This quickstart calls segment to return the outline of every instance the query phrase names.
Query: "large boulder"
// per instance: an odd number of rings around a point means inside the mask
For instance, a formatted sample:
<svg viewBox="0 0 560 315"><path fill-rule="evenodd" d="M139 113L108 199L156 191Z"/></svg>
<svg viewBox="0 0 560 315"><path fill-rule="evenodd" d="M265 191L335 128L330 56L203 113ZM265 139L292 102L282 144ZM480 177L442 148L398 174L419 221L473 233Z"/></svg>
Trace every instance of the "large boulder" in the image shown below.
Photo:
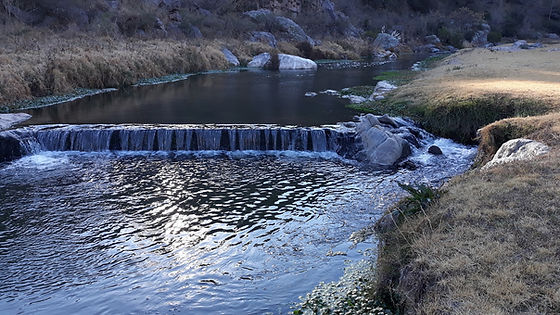
<svg viewBox="0 0 560 315"><path fill-rule="evenodd" d="M302 42L307 42L315 46L315 41L307 35L303 28L291 19L281 16L276 16L271 10L264 9L250 11L244 12L244 15L251 18L255 22L265 26L280 39L289 41Z"/></svg>
<svg viewBox="0 0 560 315"><path fill-rule="evenodd" d="M549 152L549 147L542 143L533 140L520 138L518 139L511 140L503 144L499 149L492 160L483 167L484 170L500 164L509 163L516 161L531 160L538 156Z"/></svg>
<svg viewBox="0 0 560 315"><path fill-rule="evenodd" d="M311 45L315 45L315 41L310 37L306 34L302 27L289 18L278 16L276 18L277 26L281 31L280 35L283 39L291 41L302 42L307 42L311 44Z"/></svg>
<svg viewBox="0 0 560 315"><path fill-rule="evenodd" d="M410 154L410 146L406 141L399 136L388 131L382 124L376 116L370 114L360 117L360 121L356 128L357 136L361 141L363 148L362 152L370 164L383 167L393 166L400 160Z"/></svg>
<svg viewBox="0 0 560 315"><path fill-rule="evenodd" d="M278 70L317 70L317 65L314 61L300 57L291 55L283 54L278 54L279 64ZM263 53L254 57L248 65L249 68L267 68L267 67L271 60L271 55L268 53Z"/></svg>
<svg viewBox="0 0 560 315"><path fill-rule="evenodd" d="M32 117L31 115L24 113L16 113L12 114L0 114L0 130L3 130L8 129L18 124L28 120Z"/></svg>
<svg viewBox="0 0 560 315"><path fill-rule="evenodd" d="M396 48L400 43L400 39L390 34L384 33L379 33L376 38L373 44L377 47L381 48L385 50L391 50Z"/></svg>
<svg viewBox="0 0 560 315"><path fill-rule="evenodd" d="M296 56L284 54L279 54L279 70L317 70L317 64L312 60Z"/></svg>
<svg viewBox="0 0 560 315"><path fill-rule="evenodd" d="M277 42L276 38L273 34L269 32L258 31L254 31L250 33L250 41L257 42L262 42L267 44L272 47L276 48L277 46Z"/></svg>

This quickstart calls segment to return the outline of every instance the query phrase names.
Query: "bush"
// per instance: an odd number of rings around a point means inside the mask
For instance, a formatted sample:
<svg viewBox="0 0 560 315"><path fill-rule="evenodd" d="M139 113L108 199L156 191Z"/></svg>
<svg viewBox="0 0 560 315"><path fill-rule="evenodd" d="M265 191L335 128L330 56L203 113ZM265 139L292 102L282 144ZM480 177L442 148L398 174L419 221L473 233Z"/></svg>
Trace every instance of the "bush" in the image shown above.
<svg viewBox="0 0 560 315"><path fill-rule="evenodd" d="M442 42L448 45L451 45L455 47L460 49L463 48L463 41L465 38L464 34L460 32L456 31L452 31L445 27L441 27L438 31L438 36Z"/></svg>
<svg viewBox="0 0 560 315"><path fill-rule="evenodd" d="M497 31L491 31L488 35L488 41L495 44L501 42L502 38L502 36L501 32Z"/></svg>

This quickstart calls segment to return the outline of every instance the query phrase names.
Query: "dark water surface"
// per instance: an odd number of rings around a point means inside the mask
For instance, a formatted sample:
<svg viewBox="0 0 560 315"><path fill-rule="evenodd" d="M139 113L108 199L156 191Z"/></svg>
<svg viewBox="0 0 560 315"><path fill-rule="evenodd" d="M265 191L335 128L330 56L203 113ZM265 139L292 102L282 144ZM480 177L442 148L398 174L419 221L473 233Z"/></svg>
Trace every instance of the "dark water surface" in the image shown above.
<svg viewBox="0 0 560 315"><path fill-rule="evenodd" d="M173 83L149 86L125 88L117 91L88 97L73 102L27 111L34 116L28 123L33 124L67 123L72 124L95 123L232 123L271 123L285 125L313 126L351 120L355 112L344 107L349 101L322 94L312 98L304 96L306 92L319 92L329 89L339 90L346 87L375 84L373 77L383 71L395 69L407 69L420 57L411 56L398 61L378 66L363 66L342 68L335 66L321 66L317 72L297 71L272 72L268 71L251 71L207 74L192 76L185 80Z"/></svg>

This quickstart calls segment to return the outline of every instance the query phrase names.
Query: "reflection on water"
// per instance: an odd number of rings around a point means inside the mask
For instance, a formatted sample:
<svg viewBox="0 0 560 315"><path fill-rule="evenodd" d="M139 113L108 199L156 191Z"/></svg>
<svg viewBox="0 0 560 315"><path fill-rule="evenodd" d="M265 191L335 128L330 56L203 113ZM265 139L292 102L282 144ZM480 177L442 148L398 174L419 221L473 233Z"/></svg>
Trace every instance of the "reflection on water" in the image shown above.
<svg viewBox="0 0 560 315"><path fill-rule="evenodd" d="M167 84L122 89L118 91L89 97L69 103L27 111L35 117L27 123L34 124L65 123L75 124L86 123L271 123L283 125L313 126L351 120L354 112L344 106L348 101L325 95L310 98L303 95L309 91L319 92L328 89L340 89L351 86L375 83L372 78L381 71L408 68L418 57L374 67L364 67L337 69L320 68L318 72L294 71L273 72L269 71L251 71L213 74L192 76L183 81Z"/></svg>
<svg viewBox="0 0 560 315"><path fill-rule="evenodd" d="M460 168L440 167L433 160L433 173L401 170L395 173L375 173L341 161L295 157L258 156L199 158L187 155L165 154L135 155L126 154L52 153L47 152L4 165L0 172L0 312L53 313L150 313L157 312L202 313L287 313L290 305L320 282L337 280L346 262L363 258L360 250L374 246L370 240L355 247L347 240L351 233L370 224L377 218L385 206L400 194L396 181L438 180L466 168L464 157L450 157L445 162ZM330 250L346 252L346 256L326 256Z"/></svg>

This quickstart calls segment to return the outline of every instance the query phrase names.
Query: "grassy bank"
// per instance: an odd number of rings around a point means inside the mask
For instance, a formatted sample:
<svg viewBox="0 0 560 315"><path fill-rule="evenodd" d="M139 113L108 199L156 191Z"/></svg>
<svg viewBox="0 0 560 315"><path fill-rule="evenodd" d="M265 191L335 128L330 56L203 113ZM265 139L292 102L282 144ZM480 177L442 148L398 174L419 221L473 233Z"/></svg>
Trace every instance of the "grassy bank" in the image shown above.
<svg viewBox="0 0 560 315"><path fill-rule="evenodd" d="M443 60L433 69L404 85L383 103L362 105L368 110L394 112L412 116L433 132L465 142L479 141L478 167L487 162L505 141L522 137L542 141L551 147L551 153L531 161L511 163L484 170L476 168L452 180L439 191L437 198L425 199L419 203L421 211L409 211L411 204L404 201L396 207L403 215L397 219L397 228L379 233L380 249L377 267L377 296L402 313L427 314L442 313L471 314L560 313L560 245L559 238L560 205L560 101L560 53L549 46L542 49L510 53L492 52L482 49L462 51Z"/></svg>
<svg viewBox="0 0 560 315"><path fill-rule="evenodd" d="M0 111L11 111L24 107L31 100L47 96L58 96L78 93L82 89L97 89L116 88L135 84L143 80L173 75L225 69L230 66L221 51L225 47L231 50L239 59L242 64L247 64L253 56L263 52L279 52L303 56L309 53L319 57L336 59L359 58L361 52L368 50L368 43L362 40L336 39L322 41L321 46L297 48L297 44L286 42L279 42L276 48L260 42L248 42L234 39L220 40L185 40L161 39L144 40L129 38L90 37L82 33L57 33L49 30L18 25L7 25L0 33L0 81Z"/></svg>

